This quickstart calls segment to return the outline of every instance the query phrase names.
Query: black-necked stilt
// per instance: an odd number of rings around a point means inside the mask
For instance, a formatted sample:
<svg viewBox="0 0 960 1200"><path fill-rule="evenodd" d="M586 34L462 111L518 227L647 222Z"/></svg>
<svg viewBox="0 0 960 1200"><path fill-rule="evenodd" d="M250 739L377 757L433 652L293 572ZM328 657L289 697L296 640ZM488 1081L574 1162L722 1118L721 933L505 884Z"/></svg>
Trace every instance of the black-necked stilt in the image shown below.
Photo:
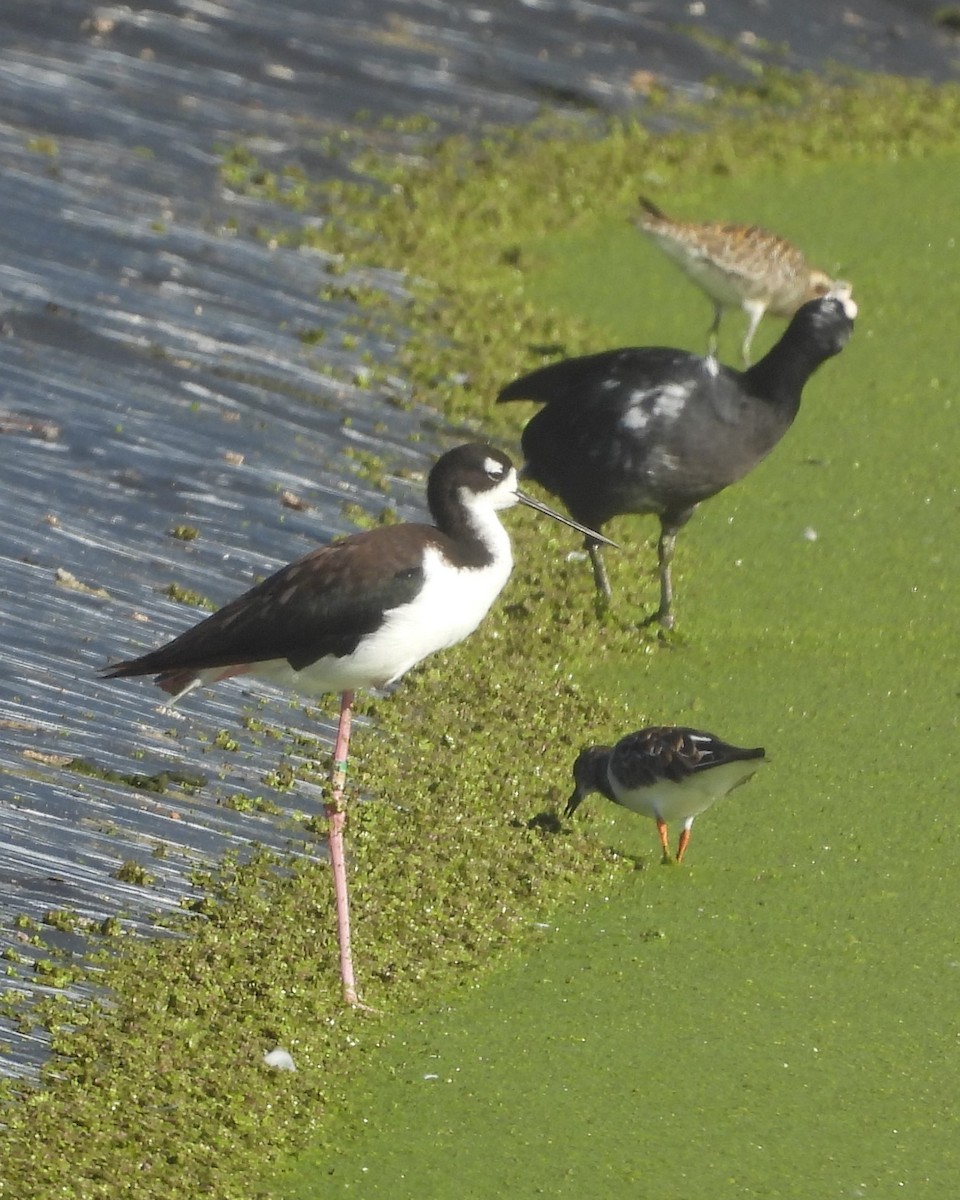
<svg viewBox="0 0 960 1200"><path fill-rule="evenodd" d="M665 861L670 861L668 823L679 820L683 822L675 861L681 862L689 844L691 827L697 816L757 772L765 753L763 748L738 748L709 733L686 727L650 727L625 736L614 746L593 746L582 749L573 766L575 789L565 808L565 816L571 816L585 797L596 791L620 805L656 821Z"/></svg>
<svg viewBox="0 0 960 1200"><path fill-rule="evenodd" d="M677 535L700 503L743 477L771 452L795 419L805 383L821 363L842 349L851 333L857 309L848 292L840 291L801 307L780 340L760 362L742 372L719 365L716 359L669 348L627 348L554 362L508 384L499 394L498 401L529 400L545 404L523 430L524 473L560 498L576 519L598 530L615 515L656 513L662 526L659 544L660 606L654 617L666 628L673 627L671 565ZM586 536L597 589L609 599L610 587L600 549Z"/></svg>
<svg viewBox="0 0 960 1200"><path fill-rule="evenodd" d="M714 304L714 320L709 331L709 350L713 353L724 307L740 307L748 316L748 326L742 345L743 362L749 364L752 338L765 312L789 319L801 305L846 285L831 280L827 274L810 266L801 251L790 242L757 226L717 222L701 223L673 220L642 195L639 200L643 210L636 223L708 296Z"/></svg>
<svg viewBox="0 0 960 1200"><path fill-rule="evenodd" d="M354 690L387 686L431 653L454 645L475 630L506 583L512 568L511 542L496 513L520 501L592 537L599 536L519 491L514 467L506 455L486 444L467 444L443 454L429 473L426 499L436 525L409 523L363 532L314 550L282 569L162 647L104 670L107 678L152 675L175 703L195 687L246 674L290 687L305 697L341 692L340 715L333 761L329 843L335 885L342 980L346 1002L358 1003L352 963L343 840L344 813L342 806Z"/></svg>

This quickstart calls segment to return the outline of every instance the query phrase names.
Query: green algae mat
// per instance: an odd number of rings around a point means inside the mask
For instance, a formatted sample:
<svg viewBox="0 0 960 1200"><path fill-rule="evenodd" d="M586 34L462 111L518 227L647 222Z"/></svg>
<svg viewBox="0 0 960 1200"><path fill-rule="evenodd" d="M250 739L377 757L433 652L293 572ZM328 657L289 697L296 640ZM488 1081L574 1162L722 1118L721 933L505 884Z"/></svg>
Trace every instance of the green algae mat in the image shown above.
<svg viewBox="0 0 960 1200"><path fill-rule="evenodd" d="M851 279L861 311L851 343L810 381L798 421L770 459L740 484L704 505L680 537L675 567L678 631L664 644L640 623L656 599L654 521L625 518L610 527L625 551L607 556L617 601L598 618L587 564L566 559L573 539L520 513L508 514L518 568L500 603L476 637L413 674L387 703L368 702L379 728L359 741L353 787L377 798L353 810L350 830L358 976L374 1014L339 1008L329 887L323 865L223 864L186 937L125 946L104 965L113 1000L76 1011L47 1010L58 1054L40 1089L7 1105L0 1158L0 1195L24 1200L179 1197L570 1197L873 1197L950 1195L960 1172L956 1103L960 969L955 801L957 525L956 320L960 290L956 212L960 127L957 92L868 82L857 93L820 91L795 119L743 118L663 139L623 126L592 142L565 131L443 147L419 171L393 174L379 201L354 188L327 189L325 245L415 271L426 282L399 318L413 326L402 364L418 391L465 427L515 447L529 405L492 406L497 387L557 345L572 354L619 344L703 345L711 307L628 223L640 190L683 218L760 221L800 243L819 267ZM683 721L768 750L770 765L698 821L684 868L660 867L654 826L591 796L571 822L558 822L576 749L654 721ZM261 1055L279 1043L295 1057L297 1073L268 1071ZM720 337L723 357L734 362L742 329L729 313ZM756 355L783 327L768 319L754 341Z"/></svg>
<svg viewBox="0 0 960 1200"><path fill-rule="evenodd" d="M696 824L687 868L661 868L653 826L593 797L580 811L594 836L642 865L608 895L562 913L528 953L474 993L403 1023L371 1066L359 1072L315 1155L273 1194L408 1198L529 1196L690 1198L945 1195L960 1177L957 1089L960 958L955 743L958 718L954 597L958 586L958 400L950 381L960 364L948 315L960 311L960 249L954 199L960 159L950 156L922 162L849 165L798 175L773 170L696 189L700 213L749 214L817 249L818 262L853 279L861 312L852 341L809 385L797 424L768 462L738 487L707 503L680 539L678 609L683 638L671 649L566 662L601 700L583 739L612 739L647 720L698 723L744 744L765 743L772 763ZM532 296L583 313L606 336L597 344L698 344L710 319L709 304L624 223L601 223L536 245ZM622 608L635 590L638 556L654 567L653 519L624 518L610 531L647 547L628 564L609 555ZM589 595L589 567L571 563L567 586ZM722 338L733 362L742 328L729 314ZM569 768L573 749L561 744L548 752ZM767 345L784 326L768 319L761 332Z"/></svg>

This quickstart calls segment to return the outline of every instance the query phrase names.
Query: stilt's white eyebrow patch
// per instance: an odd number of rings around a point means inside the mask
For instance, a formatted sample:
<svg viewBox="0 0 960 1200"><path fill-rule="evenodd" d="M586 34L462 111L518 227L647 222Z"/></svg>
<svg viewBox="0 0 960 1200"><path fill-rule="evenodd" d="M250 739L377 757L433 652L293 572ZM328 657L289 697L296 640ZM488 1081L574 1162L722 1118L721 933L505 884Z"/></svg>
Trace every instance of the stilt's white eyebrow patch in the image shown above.
<svg viewBox="0 0 960 1200"><path fill-rule="evenodd" d="M503 475L505 469L503 464L497 460L492 458L486 458L483 465L486 472L492 477L499 477Z"/></svg>

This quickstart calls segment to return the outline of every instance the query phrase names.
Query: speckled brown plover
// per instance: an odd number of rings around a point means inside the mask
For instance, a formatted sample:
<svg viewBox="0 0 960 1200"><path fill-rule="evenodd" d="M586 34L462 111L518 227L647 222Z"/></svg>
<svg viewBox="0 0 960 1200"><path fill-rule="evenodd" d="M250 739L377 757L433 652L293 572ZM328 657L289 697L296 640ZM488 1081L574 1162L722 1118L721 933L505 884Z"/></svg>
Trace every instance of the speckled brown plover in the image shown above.
<svg viewBox="0 0 960 1200"><path fill-rule="evenodd" d="M672 219L642 195L639 200L643 210L636 223L707 295L714 303L714 319L709 330L709 352L714 354L723 308L740 308L748 315L748 326L742 344L743 362L749 365L751 341L766 311L789 319L801 305L840 287L850 291L849 284L832 281L826 273L810 266L801 251L790 242L757 226L718 222L698 223Z"/></svg>

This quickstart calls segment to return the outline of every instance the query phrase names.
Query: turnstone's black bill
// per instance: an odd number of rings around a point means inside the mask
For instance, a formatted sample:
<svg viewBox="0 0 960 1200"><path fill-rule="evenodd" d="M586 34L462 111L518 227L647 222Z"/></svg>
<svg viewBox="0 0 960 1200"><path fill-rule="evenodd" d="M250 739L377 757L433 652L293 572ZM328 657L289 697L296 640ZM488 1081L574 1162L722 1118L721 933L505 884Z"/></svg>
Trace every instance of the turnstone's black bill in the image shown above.
<svg viewBox="0 0 960 1200"><path fill-rule="evenodd" d="M838 291L800 307L779 342L756 364L743 372L722 366L715 360L668 348L626 348L555 362L511 382L499 394L498 401L530 400L543 405L523 429L524 473L559 498L577 520L597 530L618 515L656 513L662 526L658 549L661 603L652 618L668 629L673 626L671 566L677 535L700 503L745 476L770 453L794 422L806 381L825 360L841 351L850 336L857 307L847 292ZM588 534L585 540L599 593L609 599L610 586L600 549Z"/></svg>
<svg viewBox="0 0 960 1200"><path fill-rule="evenodd" d="M341 964L345 1000L358 1003L352 964L342 837L344 818L341 801L346 769L352 700L355 689L385 687L433 652L455 645L475 630L506 583L512 570L511 544L497 513L520 501L569 525L569 519L518 492L516 471L507 455L486 444L465 444L438 459L427 480L427 500L435 525L407 523L363 532L314 550L282 569L162 647L105 669L106 678L152 675L174 703L197 686L247 674L287 686L304 696L342 693L330 805L330 850L336 888ZM600 535L575 524L591 539Z"/></svg>
<svg viewBox="0 0 960 1200"><path fill-rule="evenodd" d="M709 296L714 306L714 320L709 331L709 353L714 353L723 309L740 307L750 318L742 346L743 362L749 364L752 338L765 312L789 319L804 303L850 285L832 280L827 274L810 266L801 251L790 242L757 226L717 222L697 223L672 219L642 195L638 200L643 210L636 225Z"/></svg>
<svg viewBox="0 0 960 1200"><path fill-rule="evenodd" d="M582 749L573 766L575 789L566 806L565 815L571 817L585 797L596 791L618 804L656 821L665 861L670 861L668 822L683 821L675 861L681 862L689 844L691 827L696 816L751 777L760 766L765 754L764 748L740 748L727 743L710 733L683 727L651 727L627 735L614 746L593 746Z"/></svg>

